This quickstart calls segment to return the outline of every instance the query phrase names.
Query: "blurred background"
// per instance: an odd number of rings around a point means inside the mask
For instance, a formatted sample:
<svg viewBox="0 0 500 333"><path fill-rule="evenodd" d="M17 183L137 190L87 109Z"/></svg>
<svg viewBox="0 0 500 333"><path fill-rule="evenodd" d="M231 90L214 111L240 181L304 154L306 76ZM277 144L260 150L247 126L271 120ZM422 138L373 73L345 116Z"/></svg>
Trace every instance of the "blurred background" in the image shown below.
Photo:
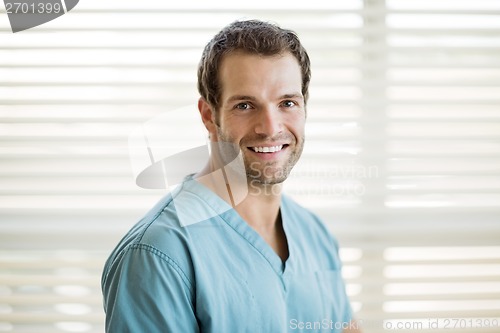
<svg viewBox="0 0 500 333"><path fill-rule="evenodd" d="M445 0L255 1L238 4L234 1L82 0L71 12L49 23L13 35L4 7L0 7L0 333L104 332L100 277L105 259L121 237L165 192L137 187L129 159L128 138L134 128L163 113L197 102L196 69L203 47L216 32L233 20L255 18L272 21L297 32L311 57L313 74L308 107L307 143L304 154L285 187L296 200L320 214L340 243L345 275L354 310L368 332L398 331L411 332L500 332L500 0ZM180 118L170 129L173 141L188 133L198 110L192 109L193 117Z"/></svg>

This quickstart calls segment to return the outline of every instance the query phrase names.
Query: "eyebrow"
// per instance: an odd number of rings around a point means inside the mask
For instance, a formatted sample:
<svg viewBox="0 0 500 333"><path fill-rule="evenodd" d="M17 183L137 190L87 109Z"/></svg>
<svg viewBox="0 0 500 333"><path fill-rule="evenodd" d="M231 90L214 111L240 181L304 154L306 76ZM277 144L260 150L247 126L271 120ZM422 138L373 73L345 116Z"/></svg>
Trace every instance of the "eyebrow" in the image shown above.
<svg viewBox="0 0 500 333"><path fill-rule="evenodd" d="M232 102L236 101L243 100L255 101L256 99L255 97L247 95L233 95L235 96L231 96L228 100L228 102Z"/></svg>
<svg viewBox="0 0 500 333"><path fill-rule="evenodd" d="M280 97L280 99L285 99L298 98L303 99L303 95L300 93L293 93L291 94L286 94Z"/></svg>
<svg viewBox="0 0 500 333"><path fill-rule="evenodd" d="M233 95L235 96L231 96L228 100L228 102L240 101L241 100L256 101L257 99L256 97L248 95ZM303 99L303 95L300 93L292 93L290 94L285 94L279 97L278 99L285 99L298 98Z"/></svg>

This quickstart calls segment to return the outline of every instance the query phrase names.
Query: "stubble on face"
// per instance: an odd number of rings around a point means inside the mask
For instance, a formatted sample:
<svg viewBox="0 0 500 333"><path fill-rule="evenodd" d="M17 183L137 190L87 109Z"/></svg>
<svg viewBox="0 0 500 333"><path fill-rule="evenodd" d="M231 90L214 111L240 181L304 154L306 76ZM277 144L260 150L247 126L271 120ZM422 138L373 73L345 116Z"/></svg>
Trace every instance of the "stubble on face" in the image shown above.
<svg viewBox="0 0 500 333"><path fill-rule="evenodd" d="M243 158L243 163L245 170L233 170L238 174L245 173L246 175L248 184L257 185L273 185L283 183L288 177L301 155L303 150L305 139L304 137L296 138L290 133L273 138L267 138L262 136L252 137L244 137L237 143L230 135L226 134L220 126L217 126L217 133L219 141L225 143L218 145L221 158L224 165L228 165L232 160L241 153ZM247 153L249 142L264 142L272 144L272 142L286 141L291 143L286 148L288 156L285 160L274 161L270 162L253 160L248 157Z"/></svg>

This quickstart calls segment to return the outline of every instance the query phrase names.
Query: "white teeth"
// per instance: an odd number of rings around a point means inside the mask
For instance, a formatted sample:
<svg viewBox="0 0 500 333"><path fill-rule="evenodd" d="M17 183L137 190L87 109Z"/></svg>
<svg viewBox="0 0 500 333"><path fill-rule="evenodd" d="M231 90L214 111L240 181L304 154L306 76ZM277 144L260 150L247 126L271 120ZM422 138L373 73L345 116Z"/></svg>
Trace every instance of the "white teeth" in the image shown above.
<svg viewBox="0 0 500 333"><path fill-rule="evenodd" d="M266 147L252 147L252 148L255 152L264 153L273 153L279 151L283 148L283 145L278 145L280 146Z"/></svg>

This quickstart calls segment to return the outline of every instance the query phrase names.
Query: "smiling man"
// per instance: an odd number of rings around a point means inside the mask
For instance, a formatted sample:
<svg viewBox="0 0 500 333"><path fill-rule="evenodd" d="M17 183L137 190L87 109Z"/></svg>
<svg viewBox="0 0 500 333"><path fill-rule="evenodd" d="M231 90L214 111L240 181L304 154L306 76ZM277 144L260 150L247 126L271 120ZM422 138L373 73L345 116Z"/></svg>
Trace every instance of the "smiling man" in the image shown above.
<svg viewBox="0 0 500 333"><path fill-rule="evenodd" d="M198 71L199 111L210 138L211 154L206 166L195 175L188 175L183 183L159 203L123 238L106 263L102 280L107 332L182 332L227 333L244 332L258 333L291 332L357 332L342 278L337 244L318 217L282 194L282 185L303 151L310 67L309 58L295 33L261 21L240 21L227 26L210 41L204 50Z"/></svg>

